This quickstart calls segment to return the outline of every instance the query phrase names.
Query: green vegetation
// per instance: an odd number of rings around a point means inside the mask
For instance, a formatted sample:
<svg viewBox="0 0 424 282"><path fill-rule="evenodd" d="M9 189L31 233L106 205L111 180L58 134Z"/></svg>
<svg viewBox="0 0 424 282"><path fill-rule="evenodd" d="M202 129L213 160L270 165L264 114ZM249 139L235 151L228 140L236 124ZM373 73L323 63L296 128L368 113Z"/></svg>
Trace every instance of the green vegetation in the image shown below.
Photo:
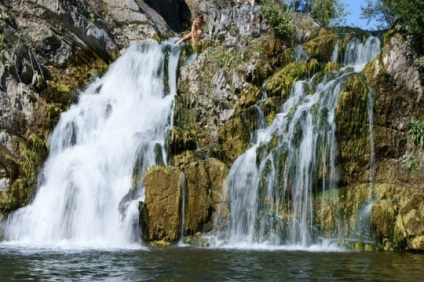
<svg viewBox="0 0 424 282"><path fill-rule="evenodd" d="M11 19L11 17L7 12L3 11L1 12L0 13L0 20L2 20L6 22L10 21Z"/></svg>
<svg viewBox="0 0 424 282"><path fill-rule="evenodd" d="M424 120L415 120L410 123L408 133L409 138L411 139L414 145L415 145L418 152L415 154L413 154L409 160L406 165L407 168L412 171L416 171L419 168L421 160L423 155L424 149Z"/></svg>
<svg viewBox="0 0 424 282"><path fill-rule="evenodd" d="M339 25L343 23L344 19L347 14L345 11L345 5L338 0L293 0L291 6L292 10L298 12L310 14L312 18L313 18L320 23L320 25L325 27Z"/></svg>
<svg viewBox="0 0 424 282"><path fill-rule="evenodd" d="M268 0L265 0L262 6L261 5L261 10L262 14L267 21L274 30L279 37L286 38L291 38L293 33L292 14L286 5L280 5L276 4L272 1Z"/></svg>
<svg viewBox="0 0 424 282"><path fill-rule="evenodd" d="M403 32L408 38L410 44L419 56L420 55L424 54L424 0L418 0L414 1L406 0L367 0L367 6L362 8L362 16L367 19L371 20L372 19L376 20L380 23L380 27L385 28L393 27L397 30Z"/></svg>
<svg viewBox="0 0 424 282"><path fill-rule="evenodd" d="M422 151L424 148L424 120L415 120L417 121L412 121L409 126L409 130L408 132L412 139L415 144L416 145L420 147Z"/></svg>

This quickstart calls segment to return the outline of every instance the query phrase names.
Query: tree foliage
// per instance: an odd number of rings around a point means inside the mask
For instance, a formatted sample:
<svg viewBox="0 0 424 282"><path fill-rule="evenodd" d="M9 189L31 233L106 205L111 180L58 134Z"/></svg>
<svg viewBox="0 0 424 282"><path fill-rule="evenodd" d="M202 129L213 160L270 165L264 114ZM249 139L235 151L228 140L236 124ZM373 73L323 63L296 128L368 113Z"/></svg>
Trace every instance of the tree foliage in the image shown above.
<svg viewBox="0 0 424 282"><path fill-rule="evenodd" d="M424 35L423 37L424 29L424 0L367 0L367 5L362 8L362 16L369 20L374 19L378 21L383 28L393 27L400 31L404 32L409 38L410 42L416 51L420 54L424 54Z"/></svg>
<svg viewBox="0 0 424 282"><path fill-rule="evenodd" d="M294 0L291 2L291 6L294 11L299 12L310 14L311 16L323 26L327 27L337 25L343 22L346 15L345 9L345 5L339 0Z"/></svg>
<svg viewBox="0 0 424 282"><path fill-rule="evenodd" d="M292 18L292 13L288 10L286 5L278 5L273 1L268 0L264 1L262 6L261 4L261 11L264 16L267 20L269 24L273 27L277 35L284 38L291 39L293 31Z"/></svg>

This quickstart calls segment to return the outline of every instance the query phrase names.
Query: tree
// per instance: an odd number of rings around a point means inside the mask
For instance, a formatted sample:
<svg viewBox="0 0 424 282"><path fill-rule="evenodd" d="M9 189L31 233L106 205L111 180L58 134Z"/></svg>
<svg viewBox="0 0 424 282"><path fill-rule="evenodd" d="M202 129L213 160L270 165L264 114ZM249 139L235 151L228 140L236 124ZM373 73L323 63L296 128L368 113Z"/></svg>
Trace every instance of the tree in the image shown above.
<svg viewBox="0 0 424 282"><path fill-rule="evenodd" d="M385 2L389 2L385 0L376 0L378 1L370 0L366 0L366 6L361 6L362 12L362 18L368 19L368 23L373 19L378 22L377 29L388 29L394 22L395 18L393 12L387 5Z"/></svg>
<svg viewBox="0 0 424 282"><path fill-rule="evenodd" d="M370 19L376 19L381 23L384 28L393 27L407 35L409 42L418 54L424 54L424 36L423 38L424 30L424 0L367 0L367 6L362 8L362 17Z"/></svg>
<svg viewBox="0 0 424 282"><path fill-rule="evenodd" d="M291 7L294 11L298 12L307 13L311 15L318 23L325 27L337 25L343 22L346 15L345 8L344 4L337 0L293 0L291 3Z"/></svg>

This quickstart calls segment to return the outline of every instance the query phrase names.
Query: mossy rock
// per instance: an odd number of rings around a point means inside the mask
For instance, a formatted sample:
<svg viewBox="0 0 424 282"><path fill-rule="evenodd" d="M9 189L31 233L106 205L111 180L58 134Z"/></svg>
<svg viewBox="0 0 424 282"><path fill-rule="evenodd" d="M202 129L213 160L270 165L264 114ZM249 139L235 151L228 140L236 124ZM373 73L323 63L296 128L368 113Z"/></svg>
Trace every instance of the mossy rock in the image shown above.
<svg viewBox="0 0 424 282"><path fill-rule="evenodd" d="M239 105L244 108L252 105L256 103L261 97L261 90L255 85L248 83L242 90L239 96Z"/></svg>
<svg viewBox="0 0 424 282"><path fill-rule="evenodd" d="M341 65L336 63L337 62L328 62L325 66L324 71L324 73L327 73L325 74L339 70L341 67Z"/></svg>
<svg viewBox="0 0 424 282"><path fill-rule="evenodd" d="M298 63L294 62L290 63L283 68L279 71L267 82L266 87L267 93L269 97L280 97L280 101L282 102L287 99L290 93L293 83L299 80L304 79L310 76L315 70L319 63L315 60L311 60L310 62L300 62Z"/></svg>
<svg viewBox="0 0 424 282"><path fill-rule="evenodd" d="M243 115L240 114L235 117L227 122L223 127L219 128L218 135L218 145L212 149L212 156L218 159L223 161L227 166L231 166L237 157L244 153L250 145L250 130L248 125Z"/></svg>
<svg viewBox="0 0 424 282"><path fill-rule="evenodd" d="M169 247L173 244L171 242L164 240L159 240L157 241L153 241L148 243L148 246L151 247L157 248L160 247Z"/></svg>
<svg viewBox="0 0 424 282"><path fill-rule="evenodd" d="M102 58L96 58L89 62L79 63L69 66L64 72L63 70L51 69L51 75L52 79L46 81L47 85L47 88L41 92L41 96L49 103L59 103L65 105L69 105L69 103L73 102L75 98L75 91L80 87L89 83L94 77L99 76L107 70L108 65Z"/></svg>
<svg viewBox="0 0 424 282"><path fill-rule="evenodd" d="M142 228L143 239L148 242L155 241L161 241L174 242L178 240L180 232L181 216L181 204L182 186L184 182L184 175L179 169L174 167L154 166L148 168L143 178L143 183L145 187L145 202L140 205L140 221Z"/></svg>
<svg viewBox="0 0 424 282"><path fill-rule="evenodd" d="M325 63L330 61L331 56L338 38L338 34L334 31L330 30L321 29L317 37L305 43L304 47L308 54L311 59L315 59L319 62Z"/></svg>
<svg viewBox="0 0 424 282"><path fill-rule="evenodd" d="M376 241L379 245L379 249L385 249L384 239L393 238L393 234L395 219L395 211L393 207L393 204L391 200L380 200L375 202L372 208L371 213L371 222L374 236Z"/></svg>
<svg viewBox="0 0 424 282"><path fill-rule="evenodd" d="M271 97L267 99L261 104L262 109L263 109L266 121L266 122L269 126L273 121L280 108L281 104L281 101L279 97Z"/></svg>
<svg viewBox="0 0 424 282"><path fill-rule="evenodd" d="M217 159L212 158L206 161L201 160L194 162L192 162L184 167L184 171L186 176L185 212L184 213L185 218L184 233L186 235L191 235L196 234L199 232L209 232L212 228L214 212L217 210L219 204L223 203L225 197L224 193L225 189L225 183L228 172L226 165Z"/></svg>
<svg viewBox="0 0 424 282"><path fill-rule="evenodd" d="M189 129L185 130L179 127L173 127L171 134L171 138L169 143L170 151L172 155L176 155L180 154L184 151L197 150L196 131L193 129Z"/></svg>
<svg viewBox="0 0 424 282"><path fill-rule="evenodd" d="M367 169L370 169L370 148L371 144L370 135L370 129L368 113L368 94L369 90L365 82L360 75L351 75L344 81L344 89L340 92L337 104L336 113L336 134L339 145L339 158L341 165L341 180L346 183L352 183L360 181L368 181Z"/></svg>

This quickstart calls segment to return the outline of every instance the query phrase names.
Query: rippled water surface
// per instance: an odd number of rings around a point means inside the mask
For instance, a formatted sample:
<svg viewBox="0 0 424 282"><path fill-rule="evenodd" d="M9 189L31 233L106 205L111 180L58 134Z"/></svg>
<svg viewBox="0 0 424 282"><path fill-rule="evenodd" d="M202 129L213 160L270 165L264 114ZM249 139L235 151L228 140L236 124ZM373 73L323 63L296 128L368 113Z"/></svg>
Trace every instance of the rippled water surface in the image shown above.
<svg viewBox="0 0 424 282"><path fill-rule="evenodd" d="M153 280L180 281L215 281L232 280L255 281L261 280L268 281L401 281L422 281L424 274L424 254L408 253L336 253L293 251L259 251L219 250L188 248L172 248L141 250L116 250L112 251L74 250L53 250L0 246L0 281L20 281L24 280L61 281L67 280L78 281L84 280L93 281L149 281Z"/></svg>

